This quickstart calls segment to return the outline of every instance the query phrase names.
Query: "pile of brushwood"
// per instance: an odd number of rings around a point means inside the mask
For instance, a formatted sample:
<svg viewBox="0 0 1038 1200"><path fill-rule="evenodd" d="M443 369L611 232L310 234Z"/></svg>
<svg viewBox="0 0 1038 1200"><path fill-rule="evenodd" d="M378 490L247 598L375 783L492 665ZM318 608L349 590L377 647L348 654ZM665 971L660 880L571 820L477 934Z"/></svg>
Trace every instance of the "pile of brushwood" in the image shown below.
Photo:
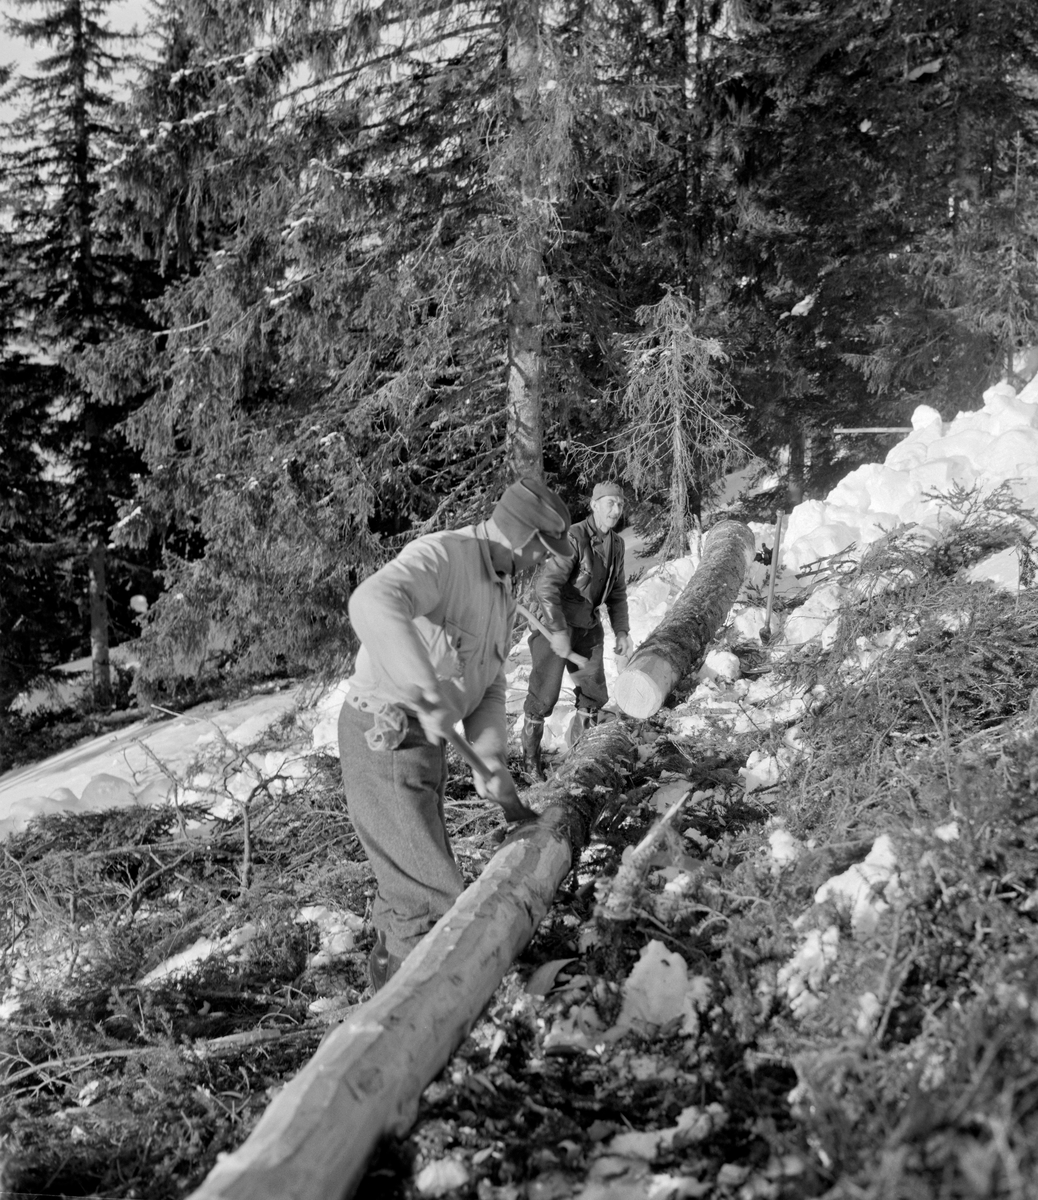
<svg viewBox="0 0 1038 1200"><path fill-rule="evenodd" d="M916 550L888 543L840 581L848 594L836 642L757 664L814 704L801 726L802 750L778 785L747 794L738 771L752 750L778 749L783 730L735 735L722 726L692 738L668 729L668 710L638 729L639 761L623 792L609 798L589 848L530 944L444 1072L424 1092L410 1133L380 1145L358 1194L374 1200L438 1195L485 1200L675 1197L1017 1200L1038 1196L1038 713L1038 595L963 582L970 545ZM235 819L209 820L201 807L42 817L6 845L2 857L4 985L19 984L21 1005L0 1028L6 1084L2 1102L2 1188L39 1196L186 1197L222 1153L242 1143L281 1084L302 1068L335 1018L365 998L368 926L348 953L316 959L318 928L298 915L314 903L365 915L374 884L345 813L336 762L315 757L308 781L289 796L260 790ZM686 965L695 1016L604 1037L620 1013L631 973L653 943ZM872 924L836 901L814 902L819 886L855 865L885 836L897 861ZM474 878L494 851L497 821L455 769L446 808L462 870ZM620 867L661 817L653 793L674 779L688 780L691 796L641 864L623 905L609 904ZM149 970L204 936L217 950L192 972L141 985ZM815 931L823 949L792 998L790 965ZM797 852L775 857L778 832Z"/></svg>

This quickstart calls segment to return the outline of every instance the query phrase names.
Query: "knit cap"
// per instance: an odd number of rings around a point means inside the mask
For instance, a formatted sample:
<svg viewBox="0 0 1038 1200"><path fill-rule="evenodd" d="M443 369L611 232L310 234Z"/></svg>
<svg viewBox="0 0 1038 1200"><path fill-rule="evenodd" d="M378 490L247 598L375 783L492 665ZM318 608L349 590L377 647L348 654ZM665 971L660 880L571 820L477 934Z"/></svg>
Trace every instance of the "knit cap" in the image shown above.
<svg viewBox="0 0 1038 1200"><path fill-rule="evenodd" d="M536 477L525 477L507 488L492 512L493 520L505 535L514 551L521 549L537 534L552 553L564 557L573 553L567 535L571 521L569 510L561 499Z"/></svg>

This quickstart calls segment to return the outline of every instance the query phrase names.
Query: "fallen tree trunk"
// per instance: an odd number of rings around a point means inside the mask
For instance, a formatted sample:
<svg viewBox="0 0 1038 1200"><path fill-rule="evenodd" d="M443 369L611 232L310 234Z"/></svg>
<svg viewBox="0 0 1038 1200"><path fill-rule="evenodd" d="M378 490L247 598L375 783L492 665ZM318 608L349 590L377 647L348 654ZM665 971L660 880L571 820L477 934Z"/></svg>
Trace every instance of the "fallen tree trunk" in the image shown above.
<svg viewBox="0 0 1038 1200"><path fill-rule="evenodd" d="M415 949L386 987L329 1033L307 1066L280 1091L242 1147L219 1161L190 1200L343 1200L353 1193L381 1136L405 1134L415 1119L421 1093L447 1062L486 1006L515 957L526 946L587 841L606 797L620 790L635 761L635 743L621 720L591 728L539 795L548 802L537 823L517 828L480 875Z"/></svg>
<svg viewBox="0 0 1038 1200"><path fill-rule="evenodd" d="M753 535L747 526L730 520L715 527L707 534L699 567L657 628L635 652L613 687L613 696L622 711L643 720L657 712L680 681L701 664L708 645L725 619L740 590L755 548Z"/></svg>

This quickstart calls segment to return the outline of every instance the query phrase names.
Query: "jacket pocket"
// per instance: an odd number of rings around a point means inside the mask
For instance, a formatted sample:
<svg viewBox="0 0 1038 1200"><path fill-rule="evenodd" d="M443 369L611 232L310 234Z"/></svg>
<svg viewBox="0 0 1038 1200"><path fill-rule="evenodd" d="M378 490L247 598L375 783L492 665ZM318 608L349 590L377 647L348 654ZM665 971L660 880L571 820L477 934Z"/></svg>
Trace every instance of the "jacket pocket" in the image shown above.
<svg viewBox="0 0 1038 1200"><path fill-rule="evenodd" d="M478 648L478 640L475 636L455 623L449 621L436 631L436 636L433 644L430 648L430 656L437 678L442 680L463 678L467 667Z"/></svg>

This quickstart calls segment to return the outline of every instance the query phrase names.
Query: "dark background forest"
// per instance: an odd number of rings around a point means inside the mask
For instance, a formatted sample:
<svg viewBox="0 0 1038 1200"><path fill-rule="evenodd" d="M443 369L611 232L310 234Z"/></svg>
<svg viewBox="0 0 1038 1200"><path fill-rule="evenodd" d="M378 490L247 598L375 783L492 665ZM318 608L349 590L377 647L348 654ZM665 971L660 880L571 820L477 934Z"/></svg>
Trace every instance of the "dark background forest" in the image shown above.
<svg viewBox="0 0 1038 1200"><path fill-rule="evenodd" d="M0 719L25 686L58 663L91 654L98 710L122 704L108 649L138 637L137 700L167 696L212 672L235 679L339 668L352 649L345 604L352 586L411 535L484 517L502 487L521 474L542 474L578 510L592 480L609 474L627 484L632 522L660 547L676 553L726 472L753 464L782 481L757 516L822 493L857 463L883 457L890 436L840 434L846 428L904 426L919 403L952 417L999 377L1014 378L1036 329L1038 9L1031 0L576 0L467 3L157 0L142 44L115 33L107 0L8 0L8 27L33 51L31 68L0 64L0 100L11 115L0 130Z"/></svg>

